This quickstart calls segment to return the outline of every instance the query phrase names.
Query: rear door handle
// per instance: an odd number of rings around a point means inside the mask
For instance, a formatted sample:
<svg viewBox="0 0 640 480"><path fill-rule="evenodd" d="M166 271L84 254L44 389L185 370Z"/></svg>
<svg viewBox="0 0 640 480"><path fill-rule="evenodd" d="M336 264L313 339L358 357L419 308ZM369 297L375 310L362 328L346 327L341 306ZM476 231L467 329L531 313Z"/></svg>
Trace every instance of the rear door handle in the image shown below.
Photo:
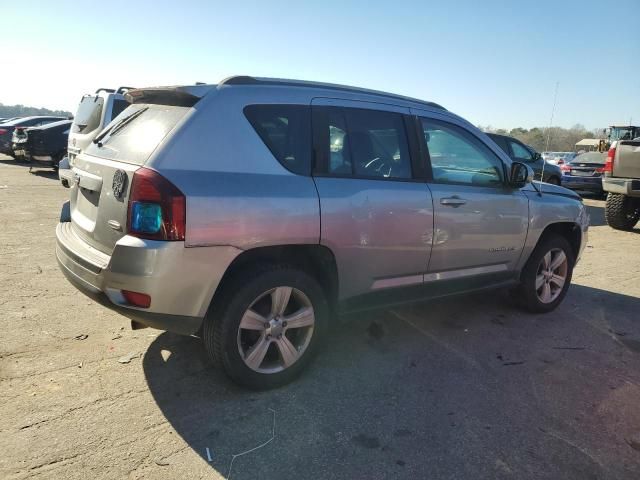
<svg viewBox="0 0 640 480"><path fill-rule="evenodd" d="M451 197L443 198L440 200L440 204L446 206L458 207L467 203L468 202L464 199L455 196Z"/></svg>

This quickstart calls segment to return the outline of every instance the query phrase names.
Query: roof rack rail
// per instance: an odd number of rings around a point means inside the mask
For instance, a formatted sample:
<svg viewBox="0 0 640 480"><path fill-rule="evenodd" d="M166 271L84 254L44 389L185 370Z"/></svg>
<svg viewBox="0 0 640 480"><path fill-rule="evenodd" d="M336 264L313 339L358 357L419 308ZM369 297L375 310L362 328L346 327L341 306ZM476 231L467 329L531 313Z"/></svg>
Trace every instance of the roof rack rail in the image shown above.
<svg viewBox="0 0 640 480"><path fill-rule="evenodd" d="M96 94L102 91L104 91L108 93L114 93L115 91L114 89L102 88L98 88L95 92Z"/></svg>
<svg viewBox="0 0 640 480"><path fill-rule="evenodd" d="M122 94L129 90L132 90L136 88L134 87L132 87L122 86L118 88L115 93L120 94Z"/></svg>
<svg viewBox="0 0 640 480"><path fill-rule="evenodd" d="M284 86L311 87L374 95L382 96L410 102L420 103L431 108L446 110L444 107L434 102L427 101L406 96L381 91L344 85L311 81L269 78L262 78L243 75L228 77L219 82L219 85L263 85Z"/></svg>

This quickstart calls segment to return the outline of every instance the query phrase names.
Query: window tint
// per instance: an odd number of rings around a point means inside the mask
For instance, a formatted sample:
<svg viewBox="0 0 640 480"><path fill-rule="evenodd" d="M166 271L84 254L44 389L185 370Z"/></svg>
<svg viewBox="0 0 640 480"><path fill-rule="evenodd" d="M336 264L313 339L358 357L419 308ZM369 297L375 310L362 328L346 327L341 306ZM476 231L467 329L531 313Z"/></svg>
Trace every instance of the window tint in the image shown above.
<svg viewBox="0 0 640 480"><path fill-rule="evenodd" d="M410 155L402 115L397 113L347 108L329 108L328 120L329 158L328 173L336 175L354 175L360 177L374 178L405 179L411 178Z"/></svg>
<svg viewBox="0 0 640 480"><path fill-rule="evenodd" d="M508 155L510 155L508 144L505 138L500 136L494 135L489 134L489 136L504 152Z"/></svg>
<svg viewBox="0 0 640 480"><path fill-rule="evenodd" d="M513 153L513 157L526 161L531 161L533 158L531 152L522 145L516 142L510 141L511 148Z"/></svg>
<svg viewBox="0 0 640 480"><path fill-rule="evenodd" d="M292 172L304 175L310 175L311 141L310 114L310 107L299 105L251 105L244 108L245 115L262 140L279 162Z"/></svg>
<svg viewBox="0 0 640 480"><path fill-rule="evenodd" d="M444 183L463 184L481 186L499 186L502 182L502 162L490 149L471 134L460 127L444 122L421 118L424 135L430 158L434 181L438 183Z"/></svg>
<svg viewBox="0 0 640 480"><path fill-rule="evenodd" d="M112 109L111 120L115 118L116 117L129 106L129 104L126 100L116 99L113 102Z"/></svg>

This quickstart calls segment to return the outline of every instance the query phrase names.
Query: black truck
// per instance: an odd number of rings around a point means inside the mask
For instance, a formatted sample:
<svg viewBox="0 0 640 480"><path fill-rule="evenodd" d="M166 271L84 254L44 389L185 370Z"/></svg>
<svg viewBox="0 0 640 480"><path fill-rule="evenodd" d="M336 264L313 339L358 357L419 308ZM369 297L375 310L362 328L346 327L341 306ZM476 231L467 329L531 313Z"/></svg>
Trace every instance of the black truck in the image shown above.
<svg viewBox="0 0 640 480"><path fill-rule="evenodd" d="M24 150L24 159L36 166L48 166L57 169L60 161L67 153L67 147L69 132L71 127L72 121L68 120L64 120L37 127L30 128L26 131L27 135L21 146L13 146Z"/></svg>

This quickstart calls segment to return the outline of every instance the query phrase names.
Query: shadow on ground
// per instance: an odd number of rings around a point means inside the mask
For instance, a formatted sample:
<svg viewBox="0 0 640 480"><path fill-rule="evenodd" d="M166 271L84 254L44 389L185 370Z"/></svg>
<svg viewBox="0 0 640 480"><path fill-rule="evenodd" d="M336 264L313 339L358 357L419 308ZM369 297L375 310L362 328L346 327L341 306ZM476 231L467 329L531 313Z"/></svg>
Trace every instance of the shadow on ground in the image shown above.
<svg viewBox="0 0 640 480"><path fill-rule="evenodd" d="M215 470L227 477L232 458L270 440L275 422L275 438L263 448L235 458L231 474L233 479L264 478L474 478L640 478L640 455L626 439L640 431L638 356L640 349L640 328L626 312L638 311L638 299L574 284L561 307L547 315L521 314L502 293L476 295L359 316L355 321L334 326L325 350L299 380L279 390L252 393L235 386L219 371L211 367L198 339L165 333L156 338L144 356L143 365L150 391L162 412L178 434Z"/></svg>

